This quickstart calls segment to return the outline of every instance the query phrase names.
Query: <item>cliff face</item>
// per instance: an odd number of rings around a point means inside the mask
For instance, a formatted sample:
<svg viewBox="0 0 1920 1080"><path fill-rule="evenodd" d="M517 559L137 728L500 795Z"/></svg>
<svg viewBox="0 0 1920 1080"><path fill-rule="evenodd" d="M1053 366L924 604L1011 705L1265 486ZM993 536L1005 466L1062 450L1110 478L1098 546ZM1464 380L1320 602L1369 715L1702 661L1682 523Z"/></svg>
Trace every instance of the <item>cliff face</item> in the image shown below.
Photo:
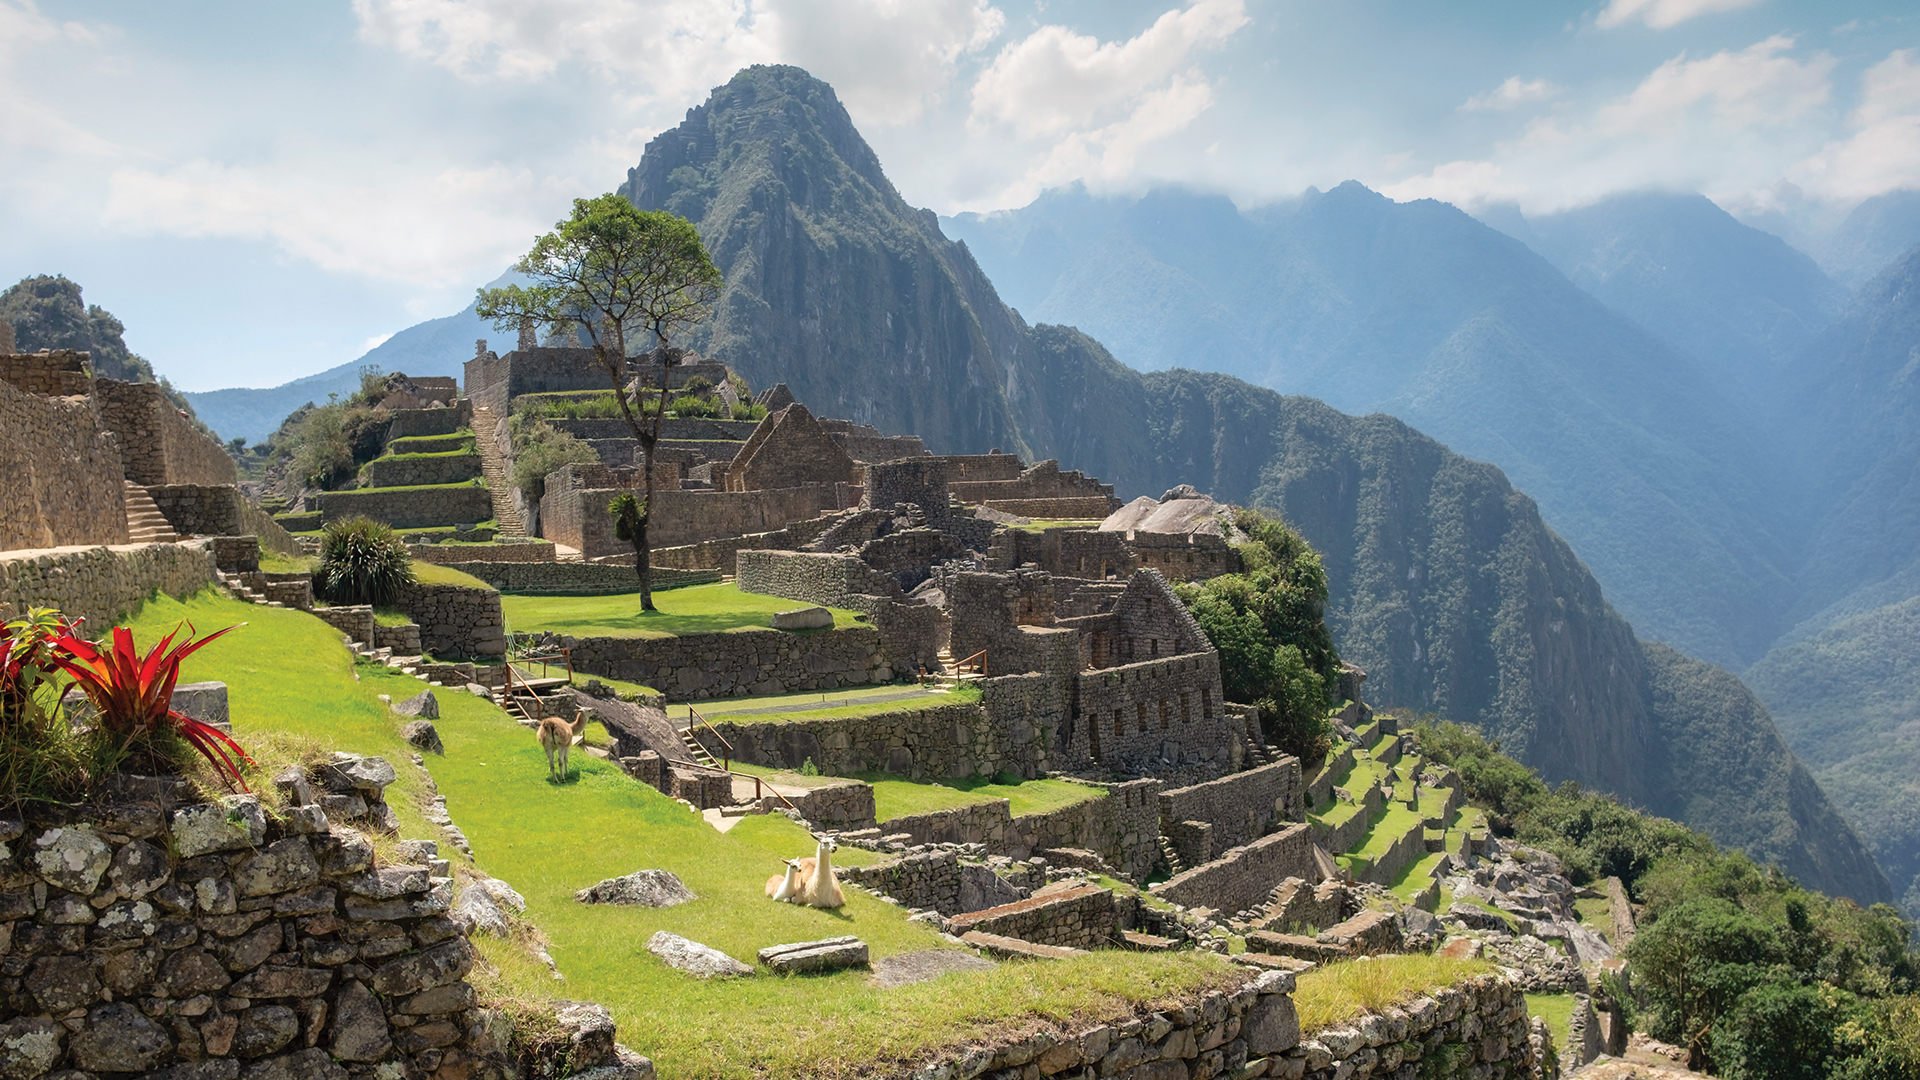
<svg viewBox="0 0 1920 1080"><path fill-rule="evenodd" d="M1886 898L1887 885L1815 784L1778 784L1757 794L1710 759L1694 770L1669 770L1667 758L1686 749L1699 704L1694 678L1658 701L1646 654L1577 557L1497 468L1466 459L1389 416L1350 417L1312 399L1283 396L1230 377L1175 370L1143 374L1119 364L1096 342L1070 327L1030 326L1003 304L964 246L945 240L933 215L905 205L828 87L792 67L746 69L678 127L653 141L621 191L638 204L695 219L728 284L717 315L695 346L733 364L757 386L783 380L812 408L922 437L935 452L978 452L992 446L1084 470L1136 495L1190 482L1221 498L1280 510L1325 557L1333 595L1330 618L1343 654L1369 671L1371 697L1476 723L1554 781L1571 779L1712 829L1717 839L1779 861L1817 887L1868 901ZM1776 737L1751 749L1776 772L1805 776ZM1745 825L1784 819L1833 823L1822 835ZM1840 860L1818 858L1819 844L1847 854ZM1751 722L1773 731L1756 701ZM1768 814L1745 814L1758 797Z"/></svg>

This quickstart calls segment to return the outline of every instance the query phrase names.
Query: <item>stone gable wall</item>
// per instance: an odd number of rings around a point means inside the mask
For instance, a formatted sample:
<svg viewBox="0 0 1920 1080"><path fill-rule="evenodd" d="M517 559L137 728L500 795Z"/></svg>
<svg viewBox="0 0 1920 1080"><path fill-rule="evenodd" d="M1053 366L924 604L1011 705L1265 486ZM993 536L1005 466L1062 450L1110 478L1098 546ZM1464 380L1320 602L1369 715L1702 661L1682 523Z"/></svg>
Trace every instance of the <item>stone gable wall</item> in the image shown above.
<svg viewBox="0 0 1920 1080"><path fill-rule="evenodd" d="M830 689L892 679L881 650L879 632L869 628L846 628L801 635L774 630L692 635L661 639L615 638L563 638L561 642L571 648L576 672L651 685L677 701ZM762 764L789 764L785 762L757 762L736 750L737 759Z"/></svg>
<svg viewBox="0 0 1920 1080"><path fill-rule="evenodd" d="M1211 839L1217 851L1240 846L1264 835L1273 822L1299 820L1301 780L1298 758L1288 755L1271 764L1233 774L1213 781L1159 793L1159 818L1163 831L1173 822L1202 821L1212 824Z"/></svg>
<svg viewBox="0 0 1920 1080"><path fill-rule="evenodd" d="M56 607L67 615L83 618L92 629L106 627L157 591L176 597L185 597L214 582L212 553L200 545L155 544L112 547L71 547L46 550L0 553L0 619L12 619L32 607Z"/></svg>
<svg viewBox="0 0 1920 1080"><path fill-rule="evenodd" d="M37 549L83 544L125 544L128 538L120 445L113 434L103 430L93 401L51 398L24 392L5 382L0 384L0 467L0 550Z"/></svg>
<svg viewBox="0 0 1920 1080"><path fill-rule="evenodd" d="M864 464L891 461L907 457L927 455L923 441L917 436L887 436L874 434L830 432L830 436L853 461Z"/></svg>
<svg viewBox="0 0 1920 1080"><path fill-rule="evenodd" d="M1229 914L1251 909L1264 902L1275 886L1288 878L1315 880L1318 876L1312 853L1312 843L1306 825L1295 824L1241 847L1231 848L1211 862L1195 867L1148 889L1153 895L1185 907L1206 907Z"/></svg>
<svg viewBox="0 0 1920 1080"><path fill-rule="evenodd" d="M24 354L14 352L11 341L0 342L0 380L24 392L51 397L85 395L90 393L92 380L88 352L63 349Z"/></svg>
<svg viewBox="0 0 1920 1080"><path fill-rule="evenodd" d="M1073 757L1098 762L1120 772L1155 772L1160 761L1198 765L1217 776L1231 766L1234 726L1224 712L1217 653L1205 652L1083 672L1078 677L1078 709L1082 722L1074 732Z"/></svg>
<svg viewBox="0 0 1920 1080"><path fill-rule="evenodd" d="M171 484L225 485L238 483L238 467L220 444L193 425L166 399L158 384L125 382L97 377L93 385L101 423L118 437L126 479L142 485Z"/></svg>
<svg viewBox="0 0 1920 1080"><path fill-rule="evenodd" d="M809 484L857 483L860 475L851 458L829 437L803 405L797 403L766 417L738 452L726 472L725 489L732 492L791 488Z"/></svg>
<svg viewBox="0 0 1920 1080"><path fill-rule="evenodd" d="M489 489L476 485L403 489L372 488L319 493L317 500L323 521L327 522L362 514L400 529L475 523L493 518L494 508Z"/></svg>
<svg viewBox="0 0 1920 1080"><path fill-rule="evenodd" d="M341 1080L378 1062L394 1063L408 1075L423 1075L507 1049L488 1032L509 1033L503 1017L482 1009L467 977L476 956L449 912L452 883L421 866L375 866L372 845L355 830L329 824L314 806L271 824L251 795L166 812L157 801L37 814L32 822L0 822L14 855L0 869L0 933L8 947L0 965L0 1036L8 1076L33 1077L63 1068L82 1070L61 1075L138 1075L181 1065L193 1077L276 1076Z"/></svg>

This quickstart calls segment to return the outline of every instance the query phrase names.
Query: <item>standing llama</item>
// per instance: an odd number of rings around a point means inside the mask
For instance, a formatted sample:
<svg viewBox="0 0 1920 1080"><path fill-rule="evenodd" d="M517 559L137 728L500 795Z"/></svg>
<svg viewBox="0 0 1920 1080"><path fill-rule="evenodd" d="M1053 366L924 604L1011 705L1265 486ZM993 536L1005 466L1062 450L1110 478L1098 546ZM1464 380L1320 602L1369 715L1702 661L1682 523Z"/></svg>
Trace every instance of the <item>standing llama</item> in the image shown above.
<svg viewBox="0 0 1920 1080"><path fill-rule="evenodd" d="M549 764L550 779L556 782L565 782L569 772L568 761L570 748L574 740L582 736L590 714L584 711L577 713L575 720L571 723L551 716L540 720L537 729L539 741L546 753Z"/></svg>
<svg viewBox="0 0 1920 1080"><path fill-rule="evenodd" d="M829 855L838 847L832 838L819 838L815 857L798 860L797 869L803 876L802 886L793 901L817 908L830 909L845 905L844 895L836 879Z"/></svg>

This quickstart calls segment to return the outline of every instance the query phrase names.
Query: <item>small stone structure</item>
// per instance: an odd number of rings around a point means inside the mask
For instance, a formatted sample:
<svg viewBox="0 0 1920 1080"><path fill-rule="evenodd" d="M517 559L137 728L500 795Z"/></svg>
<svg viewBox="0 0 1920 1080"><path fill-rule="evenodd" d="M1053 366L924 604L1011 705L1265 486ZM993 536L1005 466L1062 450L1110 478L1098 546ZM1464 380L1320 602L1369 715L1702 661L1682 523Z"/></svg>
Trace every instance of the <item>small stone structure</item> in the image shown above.
<svg viewBox="0 0 1920 1080"><path fill-rule="evenodd" d="M859 477L854 461L828 434L803 405L796 403L768 414L730 463L719 486L725 491L738 492L799 487L812 484L828 485L858 483Z"/></svg>
<svg viewBox="0 0 1920 1080"><path fill-rule="evenodd" d="M831 689L891 680L893 673L882 652L879 632L866 627L812 632L804 636L771 630L718 634L695 634L663 639L561 637L560 642L571 649L575 671L650 685L679 700ZM742 752L739 760L754 762Z"/></svg>
<svg viewBox="0 0 1920 1080"><path fill-rule="evenodd" d="M1268 897L1275 885L1288 878L1319 879L1306 825L1294 824L1241 847L1230 849L1214 860L1183 872L1148 889L1154 896L1187 907L1203 907L1230 913L1253 909Z"/></svg>
<svg viewBox="0 0 1920 1080"><path fill-rule="evenodd" d="M438 656L502 657L507 649L505 621L498 592L492 589L446 584L418 583L401 587L396 603L419 627L419 642L423 649Z"/></svg>
<svg viewBox="0 0 1920 1080"><path fill-rule="evenodd" d="M1103 947L1117 937L1113 891L1094 885L1071 885L1063 882L1060 886L1041 890L1030 898L957 916L949 921L949 932L958 936L973 931L1015 938L1037 944L1084 949Z"/></svg>
<svg viewBox="0 0 1920 1080"><path fill-rule="evenodd" d="M477 484L468 486L440 486L421 488L371 488L321 492L315 498L324 522L357 516L365 516L399 528L478 523L494 517L493 503L488 489Z"/></svg>

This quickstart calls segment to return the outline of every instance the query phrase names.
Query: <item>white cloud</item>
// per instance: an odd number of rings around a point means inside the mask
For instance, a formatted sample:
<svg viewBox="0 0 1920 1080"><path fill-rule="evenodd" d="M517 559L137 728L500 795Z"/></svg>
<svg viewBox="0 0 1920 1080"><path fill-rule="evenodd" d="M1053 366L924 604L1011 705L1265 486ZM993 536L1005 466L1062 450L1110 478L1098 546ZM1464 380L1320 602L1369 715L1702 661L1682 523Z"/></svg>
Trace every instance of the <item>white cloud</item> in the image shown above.
<svg viewBox="0 0 1920 1080"><path fill-rule="evenodd" d="M1002 12L983 0L779 0L756 26L783 61L798 65L830 83L856 119L865 123L898 124L918 119L927 103L943 94L954 78L960 58L987 48L1001 33L1006 21Z"/></svg>
<svg viewBox="0 0 1920 1080"><path fill-rule="evenodd" d="M1822 52L1803 63L1783 54L1793 47L1795 39L1777 34L1738 52L1723 51L1698 60L1689 60L1684 53L1658 67L1625 99L1602 109L1597 118L1598 128L1609 134L1647 133L1677 126L1689 119L1701 105L1707 107L1714 122L1733 127L1774 126L1800 120L1827 104L1831 95L1830 75L1837 61Z"/></svg>
<svg viewBox="0 0 1920 1080"><path fill-rule="evenodd" d="M1650 28L1665 29L1698 16L1741 9L1756 4L1761 0L1612 0L1596 19L1596 24L1603 28L1615 28L1637 19Z"/></svg>
<svg viewBox="0 0 1920 1080"><path fill-rule="evenodd" d="M1517 202L1530 194L1526 185L1504 178L1502 166L1489 161L1460 160L1443 164L1424 174L1380 187L1382 193L1397 201L1431 198L1471 210L1493 203Z"/></svg>
<svg viewBox="0 0 1920 1080"><path fill-rule="evenodd" d="M25 53L73 45L92 45L99 39L95 30L79 22L58 22L41 13L32 0L11 3L0 0L0 144L9 160L51 154L98 158L113 157L119 149L109 140L63 117L56 103L39 96L47 88L21 76L21 58Z"/></svg>
<svg viewBox="0 0 1920 1080"><path fill-rule="evenodd" d="M1170 86L1147 95L1127 117L1095 130L1070 133L1048 150L1038 163L1029 168L1025 180L1034 192L1082 179L1094 187L1131 181L1139 152L1149 144L1183 129L1214 103L1213 89L1205 82L1183 74L1175 76Z"/></svg>
<svg viewBox="0 0 1920 1080"><path fill-rule="evenodd" d="M568 198L582 190L573 178L537 177L526 169L450 167L433 172L400 162L382 169L357 158L351 172L330 172L324 158L259 167L234 166L200 159L160 172L125 167L112 174L103 219L130 232L267 241L284 254L333 270L427 287L441 287L496 273L564 212Z"/></svg>
<svg viewBox="0 0 1920 1080"><path fill-rule="evenodd" d="M1859 200L1903 188L1920 188L1920 64L1916 64L1914 50L1899 50L1867 71L1863 77L1860 103L1848 119L1853 135L1829 142L1815 154L1789 168L1788 178L1820 197L1842 201Z"/></svg>
<svg viewBox="0 0 1920 1080"><path fill-rule="evenodd" d="M973 85L970 124L978 128L997 123L1009 125L1021 137L1048 137L1110 124L1117 115L1136 113L1148 104L1148 98L1170 94L1177 75L1192 83L1199 76L1187 73L1197 51L1218 47L1248 22L1242 0L1193 0L1185 9L1166 12L1141 34L1124 42L1102 42L1059 25L1044 25L1025 38L1004 48Z"/></svg>
<svg viewBox="0 0 1920 1080"><path fill-rule="evenodd" d="M1471 97L1459 107L1459 111L1508 111L1530 103L1548 100L1562 93L1562 88L1545 79L1525 81L1514 75L1491 91Z"/></svg>

